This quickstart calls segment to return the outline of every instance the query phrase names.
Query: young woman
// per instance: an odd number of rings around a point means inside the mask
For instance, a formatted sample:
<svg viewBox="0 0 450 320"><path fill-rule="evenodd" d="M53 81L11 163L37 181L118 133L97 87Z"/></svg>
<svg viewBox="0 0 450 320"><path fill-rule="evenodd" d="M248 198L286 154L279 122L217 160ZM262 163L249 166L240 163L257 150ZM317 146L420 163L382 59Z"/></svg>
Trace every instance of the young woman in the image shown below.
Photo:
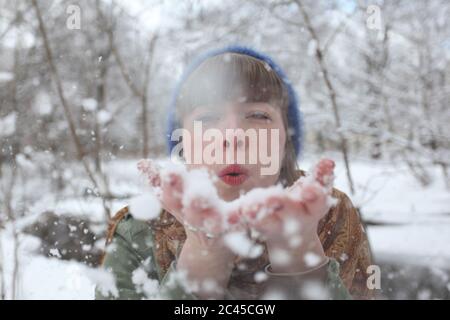
<svg viewBox="0 0 450 320"><path fill-rule="evenodd" d="M245 299L282 298L286 299L323 298L340 299L373 297L366 284L368 267L371 263L368 241L357 211L344 193L330 187L325 177L332 175L334 164L331 160L320 161L315 170L314 183L306 185L300 178L306 174L297 167L302 141L302 124L295 93L281 69L267 56L245 47L229 47L209 52L195 60L184 74L175 90L170 109L168 132L169 152L182 145L182 157L188 169L205 168L215 177L214 184L221 199L230 203L253 190L281 184L285 189L276 194L254 198L254 205L236 210L229 220L250 234L254 231L259 235L257 241L265 249L257 257L242 257L225 244L226 226L220 223L221 209L210 204L205 207L199 199L182 200L182 194L188 191L181 175L171 174L169 179L160 179L157 172L150 172L151 183L161 189L160 199L163 209L157 219L141 221L134 218L128 207L123 208L113 218L108 231L107 248L102 265L114 275L118 292L112 296L96 290L96 298L139 299L149 297L176 299ZM261 148L266 150L277 167L268 174L261 174L264 164L259 160L255 163L212 163L204 160L192 161L194 155L209 145L194 133L196 123L202 123L202 130L213 129L222 134L223 140L215 143L211 151L213 155L233 153L261 154ZM266 145L247 143L224 133L229 129L254 130L258 132L277 132L266 136ZM209 235L198 225L206 219L213 221L215 235ZM184 129L180 141L173 141L173 131L180 128ZM253 219L262 208L269 212L263 219ZM328 193L338 200L332 208L327 200ZM140 167L148 173L152 170ZM292 197L297 191L298 198Z"/></svg>

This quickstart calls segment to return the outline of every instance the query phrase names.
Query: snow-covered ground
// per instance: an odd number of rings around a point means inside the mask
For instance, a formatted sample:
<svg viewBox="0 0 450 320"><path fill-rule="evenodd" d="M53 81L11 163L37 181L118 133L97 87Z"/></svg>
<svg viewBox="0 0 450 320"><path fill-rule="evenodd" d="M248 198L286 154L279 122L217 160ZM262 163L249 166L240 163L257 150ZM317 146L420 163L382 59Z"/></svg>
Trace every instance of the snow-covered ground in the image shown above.
<svg viewBox="0 0 450 320"><path fill-rule="evenodd" d="M409 263L442 267L450 269L450 250L448 246L450 242L450 191L446 189L441 173L438 169L431 173L435 176L434 183L424 189L417 180L413 178L406 167L401 165L394 166L380 163L372 163L356 162L352 164L358 192L352 199L354 203L360 205L365 219L381 225L368 227L368 234L375 257L403 259ZM342 166L338 166L336 186L347 192L345 173Z"/></svg>
<svg viewBox="0 0 450 320"><path fill-rule="evenodd" d="M436 178L433 184L424 188L411 176L406 168L400 165L394 166L381 162L368 162L356 159L352 164L353 177L356 183L357 194L352 196L348 191L343 163L337 161L335 187L348 193L354 203L361 206L364 218L382 224L369 227L368 234L375 257L391 259L428 266L450 268L450 250L447 245L450 241L450 192L446 190L439 171L435 171ZM85 272L86 267L78 263L46 258L31 253L38 245L37 239L21 234L19 252L20 265L16 297L24 299L92 299L94 295L94 285ZM34 204L34 210L45 209L54 209L57 214L70 212L82 215L89 215L95 219L102 219L101 206L98 201L73 198L67 199L47 195L42 195L42 201ZM116 161L109 164L106 170L112 174L113 190L119 193L138 194L142 184L139 180L134 161ZM1 234L4 257L6 292L10 292L14 256L11 230L7 230ZM127 202L122 200L114 203L113 210L117 210ZM303 160L302 167L308 169L311 162Z"/></svg>
<svg viewBox="0 0 450 320"><path fill-rule="evenodd" d="M16 298L21 299L92 299L94 296L94 284L85 274L86 267L78 262L72 261L65 261L52 258L52 259L30 253L38 244L33 237L27 236L21 238L19 250L20 267L16 285ZM13 242L9 234L3 234L2 240L4 253L5 269L6 279L5 283L7 298L11 297L12 286L11 279L12 279L14 255Z"/></svg>

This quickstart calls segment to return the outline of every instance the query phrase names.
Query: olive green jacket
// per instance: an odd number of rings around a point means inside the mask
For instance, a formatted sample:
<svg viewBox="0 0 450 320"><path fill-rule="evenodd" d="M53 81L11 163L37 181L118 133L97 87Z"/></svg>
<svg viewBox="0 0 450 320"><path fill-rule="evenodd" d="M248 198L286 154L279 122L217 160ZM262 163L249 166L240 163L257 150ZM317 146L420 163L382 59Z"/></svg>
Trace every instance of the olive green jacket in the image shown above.
<svg viewBox="0 0 450 320"><path fill-rule="evenodd" d="M106 250L102 266L115 277L117 292L113 293L105 293L97 287L95 293L96 299L199 299L184 286L176 271L176 257L164 275L155 258L155 249L156 245L151 226L147 223L133 218L132 214L128 213L115 224L113 236ZM339 263L332 258L327 266L327 277L325 285L329 299L348 299L352 298L339 275ZM269 275L267 282L279 286L299 288L302 282L301 276L280 277ZM225 299L241 299L243 298L228 291L225 295ZM144 280L154 284L152 288L157 290L148 290L148 286L143 285L142 274L145 274ZM138 276L134 271L140 270Z"/></svg>

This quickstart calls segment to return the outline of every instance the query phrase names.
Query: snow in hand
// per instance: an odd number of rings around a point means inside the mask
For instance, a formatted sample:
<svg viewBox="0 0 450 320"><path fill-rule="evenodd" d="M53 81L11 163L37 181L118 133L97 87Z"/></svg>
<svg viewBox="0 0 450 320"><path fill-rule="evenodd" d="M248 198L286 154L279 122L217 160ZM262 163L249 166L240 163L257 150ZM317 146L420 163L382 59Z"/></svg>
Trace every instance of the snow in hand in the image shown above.
<svg viewBox="0 0 450 320"><path fill-rule="evenodd" d="M250 225L254 225L255 221L261 221L277 213L282 206L290 207L294 210L303 206L305 202L316 196L317 189L325 195L327 207L331 207L335 202L331 195L334 177L333 173L334 167L334 162L327 159L322 160L307 174L299 179L290 188L285 188L280 184L265 188L255 188L231 202L226 202L220 198L214 184L215 177L211 177L206 169L193 169L189 170L182 164L176 164L168 160L155 161L143 158L138 164L138 169L148 181L154 193L161 202L162 207L174 215L180 221L191 229L204 231L210 236L244 230ZM228 242L231 248L236 251L236 238L242 238L239 233L232 233ZM295 221L291 229L284 224L281 229L288 233L292 233L299 229L299 224ZM254 255L255 251L252 246L247 245L247 254ZM143 203L141 207L150 205ZM181 214L174 214L174 212L181 212Z"/></svg>
<svg viewBox="0 0 450 320"><path fill-rule="evenodd" d="M139 220L148 220L156 218L159 216L161 208L160 202L157 197L157 192L153 187L151 190L147 190L143 194L138 196L131 199L129 207L131 212L133 213L133 217ZM140 171L147 173L149 168L144 169L144 168L139 167Z"/></svg>

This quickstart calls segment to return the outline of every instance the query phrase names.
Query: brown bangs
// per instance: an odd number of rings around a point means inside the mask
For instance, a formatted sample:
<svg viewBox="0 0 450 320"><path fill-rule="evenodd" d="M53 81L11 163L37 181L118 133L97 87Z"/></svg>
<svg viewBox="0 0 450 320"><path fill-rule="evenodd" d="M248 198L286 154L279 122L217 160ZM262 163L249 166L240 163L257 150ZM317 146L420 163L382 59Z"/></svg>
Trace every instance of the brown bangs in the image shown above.
<svg viewBox="0 0 450 320"><path fill-rule="evenodd" d="M275 71L265 62L247 55L235 53L224 53L207 59L188 76L181 89L180 94L177 99L178 120L181 120L185 114L194 108L199 107L217 107L224 103L241 102L266 102L285 111L288 106L288 93L282 81Z"/></svg>

